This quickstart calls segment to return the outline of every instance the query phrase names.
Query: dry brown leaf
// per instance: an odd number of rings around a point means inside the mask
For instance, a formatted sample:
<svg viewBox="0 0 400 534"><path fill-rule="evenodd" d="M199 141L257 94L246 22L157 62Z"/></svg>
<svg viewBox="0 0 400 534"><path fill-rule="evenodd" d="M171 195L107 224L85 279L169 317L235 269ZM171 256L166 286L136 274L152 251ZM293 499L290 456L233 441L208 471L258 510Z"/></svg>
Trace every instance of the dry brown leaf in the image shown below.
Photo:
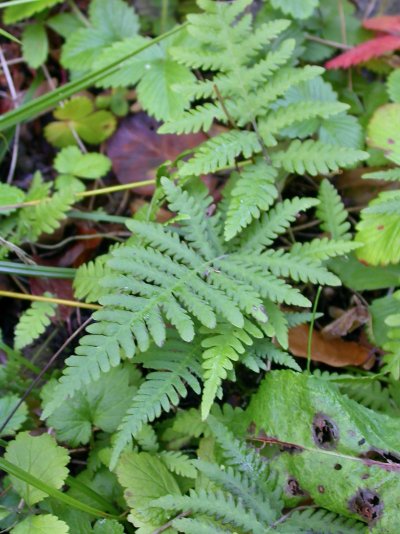
<svg viewBox="0 0 400 534"><path fill-rule="evenodd" d="M336 314L336 319L321 330L321 333L325 339L340 338L354 331L354 330L367 323L369 319L369 315L368 308L359 301L355 306L345 311L338 308L330 308L330 312Z"/></svg>
<svg viewBox="0 0 400 534"><path fill-rule="evenodd" d="M333 339L329 339L324 338L321 332L314 330L312 335L311 358L314 361L323 363L333 367L356 366L360 366L366 368L370 368L374 362L374 356L369 348L352 341L346 341L340 338ZM309 332L309 325L301 325L289 330L289 348L291 353L296 356L306 358Z"/></svg>

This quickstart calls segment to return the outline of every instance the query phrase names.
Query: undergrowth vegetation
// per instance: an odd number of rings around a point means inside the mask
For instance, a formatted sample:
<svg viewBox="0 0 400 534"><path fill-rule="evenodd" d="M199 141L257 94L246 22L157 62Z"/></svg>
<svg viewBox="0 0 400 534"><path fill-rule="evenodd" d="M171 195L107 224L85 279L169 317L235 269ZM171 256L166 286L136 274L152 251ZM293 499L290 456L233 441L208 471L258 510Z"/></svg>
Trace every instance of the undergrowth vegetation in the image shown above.
<svg viewBox="0 0 400 534"><path fill-rule="evenodd" d="M127 2L123 0L13 0L1 5L5 27L1 32L0 59L4 104L0 118L2 178L0 185L0 294L2 309L0 337L0 436L1 456L0 531L16 534L305 533L397 533L399 521L400 473L400 166L400 95L398 17L369 18L363 2L304 0L159 0Z"/></svg>

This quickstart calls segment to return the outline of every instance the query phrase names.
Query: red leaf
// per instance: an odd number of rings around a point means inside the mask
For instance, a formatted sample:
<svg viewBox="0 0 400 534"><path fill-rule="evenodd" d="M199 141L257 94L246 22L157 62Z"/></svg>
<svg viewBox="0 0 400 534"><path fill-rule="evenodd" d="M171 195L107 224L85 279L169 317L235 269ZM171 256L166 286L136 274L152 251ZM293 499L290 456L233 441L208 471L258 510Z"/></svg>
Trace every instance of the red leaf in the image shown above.
<svg viewBox="0 0 400 534"><path fill-rule="evenodd" d="M325 66L328 69L346 68L366 62L372 58L381 56L385 53L400 49L400 36L386 35L387 36L377 37L365 42L349 50L326 63Z"/></svg>
<svg viewBox="0 0 400 534"><path fill-rule="evenodd" d="M363 27L370 30L378 31L382 32L395 34L396 33L400 33L400 16L382 16L380 17L371 18L363 21Z"/></svg>
<svg viewBox="0 0 400 534"><path fill-rule="evenodd" d="M72 287L72 283L70 280L35 278L30 278L29 282L32 295L43 295L46 291L61 299L72 300L74 299ZM75 308L69 306L61 305L59 307L59 316L62 321L68 321Z"/></svg>
<svg viewBox="0 0 400 534"><path fill-rule="evenodd" d="M144 113L138 113L123 120L118 129L107 143L107 155L112 161L113 169L120 183L126 183L154 179L156 170L165 160L173 160L184 151L193 148L208 138L202 133L183 135L159 135L156 130L159 124ZM149 195L153 193L155 186L146 186L135 190L139 193Z"/></svg>

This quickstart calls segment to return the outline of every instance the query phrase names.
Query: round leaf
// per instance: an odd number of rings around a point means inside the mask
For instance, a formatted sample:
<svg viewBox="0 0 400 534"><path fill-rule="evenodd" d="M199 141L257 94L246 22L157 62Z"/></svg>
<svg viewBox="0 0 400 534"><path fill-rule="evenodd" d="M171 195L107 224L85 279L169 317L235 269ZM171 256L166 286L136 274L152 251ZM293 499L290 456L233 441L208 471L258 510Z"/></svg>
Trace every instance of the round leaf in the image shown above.
<svg viewBox="0 0 400 534"><path fill-rule="evenodd" d="M35 437L26 432L17 435L16 439L9 443L5 456L5 459L39 479L54 488L59 489L63 484L68 474L68 469L66 468L69 458L67 450L57 445L53 437L47 434ZM40 490L15 477L14 475L9 475L16 492L31 506L47 497L47 494Z"/></svg>
<svg viewBox="0 0 400 534"><path fill-rule="evenodd" d="M2 209L2 206L8 206L20 203L24 200L25 196L24 192L18 188L4 183L0 183L0 215L7 215L16 210L16 208L12 208L5 210Z"/></svg>
<svg viewBox="0 0 400 534"><path fill-rule="evenodd" d="M55 169L62 174L72 175L80 178L93 179L97 179L103 177L111 169L111 160L106 156L99 153L95 153L83 154L77 147L71 146L63 149L57 156L54 163Z"/></svg>
<svg viewBox="0 0 400 534"><path fill-rule="evenodd" d="M70 530L67 524L53 515L47 514L45 515L31 516L26 519L13 528L11 532L13 534L69 534Z"/></svg>

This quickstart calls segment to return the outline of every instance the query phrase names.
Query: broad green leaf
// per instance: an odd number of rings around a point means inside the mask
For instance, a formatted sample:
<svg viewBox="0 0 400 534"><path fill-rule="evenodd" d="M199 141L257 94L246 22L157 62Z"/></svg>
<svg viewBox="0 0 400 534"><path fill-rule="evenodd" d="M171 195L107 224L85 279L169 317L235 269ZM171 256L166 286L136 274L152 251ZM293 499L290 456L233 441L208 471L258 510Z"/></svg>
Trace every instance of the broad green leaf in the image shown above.
<svg viewBox="0 0 400 534"><path fill-rule="evenodd" d="M370 203L368 207L361 211L361 219L356 228L357 229L356 240L364 246L357 249L356 254L359 259L371 265L379 265L398 264L400 261L400 220L399 216L400 210L400 191L387 191L382 193L374 200Z"/></svg>
<svg viewBox="0 0 400 534"><path fill-rule="evenodd" d="M271 3L274 8L279 9L284 13L291 16L295 19L305 19L311 16L314 10L319 4L319 0L302 0L301 2L298 0L271 0Z"/></svg>
<svg viewBox="0 0 400 534"><path fill-rule="evenodd" d="M54 31L59 34L66 39L73 33L77 31L83 27L83 22L77 17L71 13L59 13L46 20L46 25L50 27Z"/></svg>
<svg viewBox="0 0 400 534"><path fill-rule="evenodd" d="M61 2L63 0L35 0L28 3L24 4L7 7L4 12L3 20L5 24L11 24L19 21L23 19L28 18L35 14L40 12L47 8L53 7L55 5Z"/></svg>
<svg viewBox="0 0 400 534"><path fill-rule="evenodd" d="M125 490L125 499L127 503L132 509L132 514L141 516L149 520L156 520L165 521L168 517L164 511L150 506L150 503L157 498L167 495L180 495L181 491L174 477L168 470L161 460L155 456L148 453L126 452L121 457L117 465L116 471L117 477L120 483Z"/></svg>
<svg viewBox="0 0 400 534"><path fill-rule="evenodd" d="M3 206L11 206L23 202L25 197L25 193L20 189L14 186L9 185L4 183L0 183L0 215L7 215L18 209L16 208L3 209Z"/></svg>
<svg viewBox="0 0 400 534"><path fill-rule="evenodd" d="M11 419L7 424L3 430L1 431L0 436L7 436L14 435L17 430L19 430L27 418L28 412L25 402L23 402ZM20 400L16 395L4 395L0 400L0 425L2 425L5 419L9 416L11 412Z"/></svg>
<svg viewBox="0 0 400 534"><path fill-rule="evenodd" d="M364 264L356 258L355 254L351 253L345 258L334 258L328 262L329 269L338 275L344 285L356 291L372 290L388 288L398 285L400 280L400 265L394 265L377 267Z"/></svg>
<svg viewBox="0 0 400 534"><path fill-rule="evenodd" d="M60 488L63 484L68 474L66 466L69 461L69 456L66 449L57 445L53 437L47 434L34 437L27 432L23 432L18 434L15 440L11 441L8 446L5 455L5 459L20 468L26 471L50 486L56 489ZM16 492L31 506L44 499L48 494L22 481L13 475L9 476Z"/></svg>
<svg viewBox="0 0 400 534"><path fill-rule="evenodd" d="M337 388L321 378L289 371L278 371L269 373L251 402L246 414L246 424L253 424L255 445L258 441L280 446L283 451L274 461L274 468L279 470L282 484L287 486L289 479L295 481L299 491L306 492L317 505L348 517L365 521L376 528L373 533L396 532L400 517L397 501L400 489L399 462L400 420L373 411L342 395Z"/></svg>
<svg viewBox="0 0 400 534"><path fill-rule="evenodd" d="M371 318L372 333L374 341L377 345L381 347L389 341L388 335L389 327L386 322L388 316L400 313L400 301L391 295L376 299L375 299L369 307Z"/></svg>
<svg viewBox="0 0 400 534"><path fill-rule="evenodd" d="M400 103L400 69L395 69L390 74L387 79L387 91L391 100L395 103Z"/></svg>
<svg viewBox="0 0 400 534"><path fill-rule="evenodd" d="M46 31L44 25L38 22L38 23L28 25L24 30L22 36L22 43L23 57L30 67L34 68L38 68L46 61L48 54L48 40Z"/></svg>
<svg viewBox="0 0 400 534"><path fill-rule="evenodd" d="M71 129L71 125L82 139L82 140L90 144L98 144L106 139L114 132L116 125L116 121L114 117L110 112L103 110L95 111L92 101L86 97L77 97L72 99L66 104L57 108L54 112L54 116L58 120L49 124L45 127L45 136L47 140L55 146L61 148L76 144L76 140Z"/></svg>
<svg viewBox="0 0 400 534"><path fill-rule="evenodd" d="M97 179L105 176L111 167L111 160L106 156L99 153L87 153L83 154L77 147L66 147L58 154L54 162L54 166L57 171L62 174L72 175L80 178L93 179Z"/></svg>
<svg viewBox="0 0 400 534"><path fill-rule="evenodd" d="M181 94L173 90L172 86L176 83L180 83L184 84L194 81L194 76L188 68L177 63L171 60L166 59L155 61L149 64L145 74L137 87L138 97L144 109L158 120L170 120L180 115L189 101Z"/></svg>
<svg viewBox="0 0 400 534"><path fill-rule="evenodd" d="M93 534L124 534L124 529L121 524L114 520L100 519L95 524L93 530Z"/></svg>
<svg viewBox="0 0 400 534"><path fill-rule="evenodd" d="M400 104L389 104L382 106L376 110L368 126L367 135L368 135L367 140L370 146L383 150L386 157L395 163L400 164L400 129L397 127L400 122Z"/></svg>
<svg viewBox="0 0 400 534"><path fill-rule="evenodd" d="M63 48L61 59L63 66L70 69L83 71L92 68L94 62L102 50L116 42L137 34L139 27L138 17L132 7L122 0L93 0L90 5L89 12L90 20L92 24L90 28L83 28L71 34L67 40Z"/></svg>
<svg viewBox="0 0 400 534"><path fill-rule="evenodd" d="M71 532L68 526L65 522L60 520L54 515L45 514L43 515L31 516L24 520L11 530L11 534L68 534Z"/></svg>
<svg viewBox="0 0 400 534"><path fill-rule="evenodd" d="M111 370L107 373L102 374L99 380L89 385L84 387L65 403L56 410L48 419L48 425L54 427L59 440L67 442L74 446L88 443L92 434L92 425L110 433L116 430L130 404L137 389L129 385L130 374L127 368L118 367ZM51 397L51 387L44 395L44 399Z"/></svg>

